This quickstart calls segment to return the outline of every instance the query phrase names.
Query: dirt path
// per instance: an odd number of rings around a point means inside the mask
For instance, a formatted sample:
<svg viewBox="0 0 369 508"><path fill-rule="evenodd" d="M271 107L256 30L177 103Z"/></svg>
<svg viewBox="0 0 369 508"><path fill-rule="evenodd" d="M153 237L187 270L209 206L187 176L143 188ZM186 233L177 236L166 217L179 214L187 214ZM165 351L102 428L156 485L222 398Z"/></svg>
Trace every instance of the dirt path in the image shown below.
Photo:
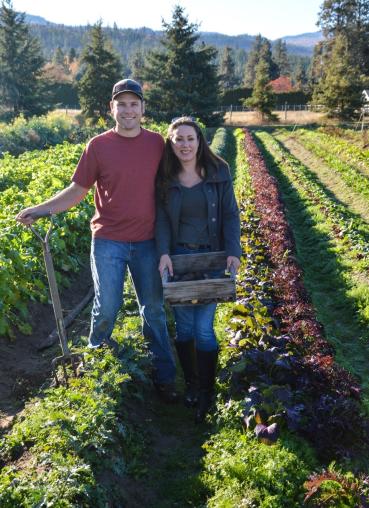
<svg viewBox="0 0 369 508"><path fill-rule="evenodd" d="M59 344L40 352L37 348L55 328L55 320L51 304L31 303L30 308L30 321L33 331L32 335L24 335L18 332L14 340L0 336L0 430L9 426L14 416L24 407L24 402L50 377L51 367L51 359L59 354ZM65 315L76 306L84 297L92 283L89 266L87 264L73 279L70 287L61 291L61 298L63 310Z"/></svg>
<svg viewBox="0 0 369 508"><path fill-rule="evenodd" d="M205 506L206 493L198 475L202 469L201 460L204 453L202 447L203 443L207 440L210 429L208 424L195 425L193 418L193 410L185 408L183 404L167 405L158 400L154 392L149 392L144 395L144 402L135 404L130 413L134 421L136 429L139 430L145 442L145 451L142 463L137 472L125 477L121 483L121 490L123 501L122 508L180 508Z"/></svg>
<svg viewBox="0 0 369 508"><path fill-rule="evenodd" d="M320 159L305 148L295 139L291 135L290 137L278 135L277 138L286 146L293 156L297 158L315 174L319 179L336 197L340 201L350 210L355 213L369 224L369 207L368 200L361 196L350 188L339 176Z"/></svg>

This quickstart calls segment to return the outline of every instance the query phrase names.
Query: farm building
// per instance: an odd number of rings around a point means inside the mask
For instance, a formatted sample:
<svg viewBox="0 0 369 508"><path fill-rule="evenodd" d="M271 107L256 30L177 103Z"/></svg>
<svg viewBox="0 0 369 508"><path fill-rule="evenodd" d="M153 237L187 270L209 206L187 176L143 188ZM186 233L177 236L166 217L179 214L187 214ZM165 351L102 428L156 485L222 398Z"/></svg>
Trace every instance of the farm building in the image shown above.
<svg viewBox="0 0 369 508"><path fill-rule="evenodd" d="M294 89L293 88L291 80L288 76L280 76L280 77L274 80L269 82L269 84L272 88L274 93L286 93L290 92Z"/></svg>

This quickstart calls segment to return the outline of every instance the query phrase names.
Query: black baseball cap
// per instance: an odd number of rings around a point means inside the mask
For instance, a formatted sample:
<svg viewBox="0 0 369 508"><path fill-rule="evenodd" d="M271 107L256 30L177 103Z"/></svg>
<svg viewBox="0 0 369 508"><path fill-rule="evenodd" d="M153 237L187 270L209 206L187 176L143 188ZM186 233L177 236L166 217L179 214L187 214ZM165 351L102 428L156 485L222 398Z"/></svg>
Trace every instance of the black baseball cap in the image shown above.
<svg viewBox="0 0 369 508"><path fill-rule="evenodd" d="M128 92L132 93L136 95L140 98L141 101L143 101L143 93L141 85L139 83L132 79L124 79L119 81L113 86L112 95L112 100L113 100L120 94L124 92Z"/></svg>

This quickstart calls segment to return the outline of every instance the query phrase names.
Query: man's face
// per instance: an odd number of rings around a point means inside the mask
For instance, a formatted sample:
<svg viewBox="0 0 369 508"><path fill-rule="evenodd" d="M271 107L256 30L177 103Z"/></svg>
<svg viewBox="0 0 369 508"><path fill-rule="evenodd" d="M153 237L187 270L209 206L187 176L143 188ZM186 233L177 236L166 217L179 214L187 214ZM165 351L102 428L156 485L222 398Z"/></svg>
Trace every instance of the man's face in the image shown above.
<svg viewBox="0 0 369 508"><path fill-rule="evenodd" d="M141 119L144 113L144 105L138 96L130 92L125 92L120 94L110 103L112 116L116 122L117 133L124 134L139 132Z"/></svg>

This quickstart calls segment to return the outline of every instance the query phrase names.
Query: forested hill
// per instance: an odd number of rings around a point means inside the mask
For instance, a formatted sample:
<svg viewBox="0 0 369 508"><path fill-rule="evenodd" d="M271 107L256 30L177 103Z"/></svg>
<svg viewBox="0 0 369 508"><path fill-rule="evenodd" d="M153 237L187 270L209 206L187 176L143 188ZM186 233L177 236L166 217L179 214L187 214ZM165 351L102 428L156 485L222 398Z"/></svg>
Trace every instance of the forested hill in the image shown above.
<svg viewBox="0 0 369 508"><path fill-rule="evenodd" d="M69 26L52 23L38 16L27 15L26 19L30 26L33 34L39 38L46 58L50 59L59 46L66 54L72 47L79 53L88 39L89 25L83 26ZM128 60L132 54L139 50L147 50L160 45L161 31L155 31L145 27L133 29L132 28L104 27L105 35L111 40L114 47L124 60ZM247 34L233 36L212 32L200 32L199 42L203 42L219 48L229 46L235 49L250 51L255 37ZM320 31L316 33L282 37L287 43L287 49L289 53L304 56L311 56L315 45L322 37Z"/></svg>

